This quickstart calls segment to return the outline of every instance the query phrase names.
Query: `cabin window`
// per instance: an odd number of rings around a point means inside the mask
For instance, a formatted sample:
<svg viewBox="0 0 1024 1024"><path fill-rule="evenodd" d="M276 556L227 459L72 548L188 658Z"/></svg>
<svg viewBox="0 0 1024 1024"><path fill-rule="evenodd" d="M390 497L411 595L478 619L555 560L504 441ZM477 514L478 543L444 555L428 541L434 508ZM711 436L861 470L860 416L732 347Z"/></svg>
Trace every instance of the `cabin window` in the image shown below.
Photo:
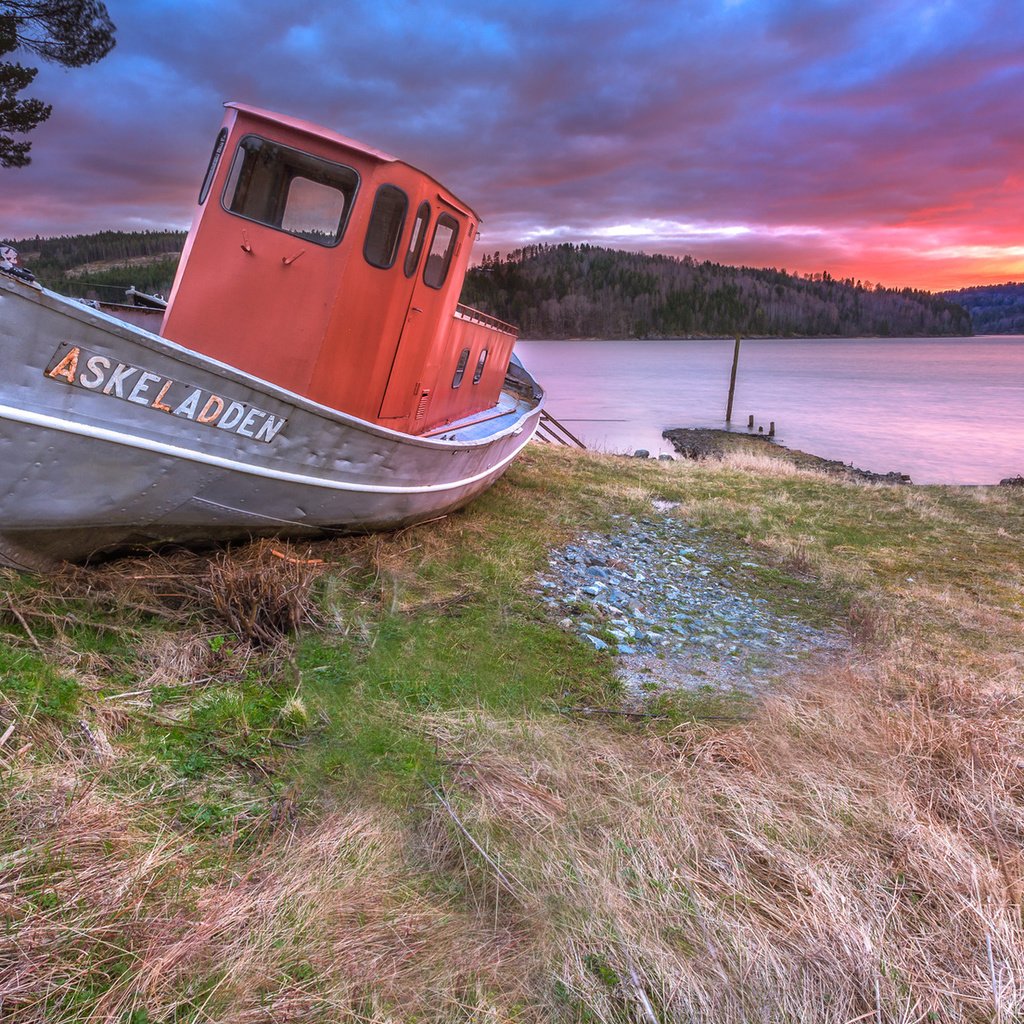
<svg viewBox="0 0 1024 1024"><path fill-rule="evenodd" d="M424 200L419 206L413 226L409 244L404 263L404 272L406 277L411 277L415 274L423 248L431 212L430 204Z"/></svg>
<svg viewBox="0 0 1024 1024"><path fill-rule="evenodd" d="M383 185L377 190L364 244L364 257L371 265L383 269L389 269L394 263L408 207L408 198L403 191L392 185Z"/></svg>
<svg viewBox="0 0 1024 1024"><path fill-rule="evenodd" d="M481 351L474 373L472 381L473 384L478 384L482 377L488 354L488 350L486 348Z"/></svg>
<svg viewBox="0 0 1024 1024"><path fill-rule="evenodd" d="M207 170L202 183L197 204L202 205L205 201L211 188L212 182L227 140L228 132L227 128L222 128L217 135Z"/></svg>
<svg viewBox="0 0 1024 1024"><path fill-rule="evenodd" d="M436 289L441 288L447 276L454 253L458 232L458 222L448 214L442 213L438 218L429 254L425 263L423 278L425 284Z"/></svg>
<svg viewBox="0 0 1024 1024"><path fill-rule="evenodd" d="M239 142L222 198L226 210L234 214L326 246L336 245L341 239L359 181L355 170L249 134Z"/></svg>
<svg viewBox="0 0 1024 1024"><path fill-rule="evenodd" d="M470 352L469 348L464 348L461 353L455 371L452 382L452 388L458 388L462 381L468 361Z"/></svg>

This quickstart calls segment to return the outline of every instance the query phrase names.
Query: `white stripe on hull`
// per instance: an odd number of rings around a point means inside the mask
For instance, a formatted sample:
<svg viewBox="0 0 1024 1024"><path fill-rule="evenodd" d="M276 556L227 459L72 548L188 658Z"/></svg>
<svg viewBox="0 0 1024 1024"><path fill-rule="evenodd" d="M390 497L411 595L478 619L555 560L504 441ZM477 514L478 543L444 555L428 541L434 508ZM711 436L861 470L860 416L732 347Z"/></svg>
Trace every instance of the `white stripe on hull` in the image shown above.
<svg viewBox="0 0 1024 1024"><path fill-rule="evenodd" d="M469 502L500 476L532 436L544 403L540 394L505 405L504 427L489 436L427 438L403 434L324 407L56 295L0 278L0 355L6 372L0 376L0 564L41 569L62 558L78 559L125 544L218 541L275 531L309 533L332 528L359 530L395 527L428 519ZM113 366L148 367L147 376L184 381L257 407L286 425L267 440L235 435L156 410L165 406L114 400L83 383L59 362L46 376L47 361L59 344L66 353L76 346Z"/></svg>
<svg viewBox="0 0 1024 1024"><path fill-rule="evenodd" d="M299 474L243 462L134 435L7 406L0 405L0 419L113 443L162 455L166 455L249 475L301 485L336 490L388 494L420 494L441 492L470 486L504 467L513 460L532 435L533 430L526 432L521 424L516 430L526 435L513 451L474 475L462 479L433 484L411 486L365 483Z"/></svg>

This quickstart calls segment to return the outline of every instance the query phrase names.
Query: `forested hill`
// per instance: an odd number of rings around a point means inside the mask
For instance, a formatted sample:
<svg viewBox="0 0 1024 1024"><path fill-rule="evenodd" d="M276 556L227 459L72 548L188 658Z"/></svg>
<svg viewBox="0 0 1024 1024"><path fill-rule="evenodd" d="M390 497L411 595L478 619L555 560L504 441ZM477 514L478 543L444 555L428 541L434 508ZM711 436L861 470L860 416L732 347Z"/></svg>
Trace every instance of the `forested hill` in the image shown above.
<svg viewBox="0 0 1024 1024"><path fill-rule="evenodd" d="M979 286L941 293L942 297L965 307L971 316L975 332L981 334L1024 334L1024 282L1018 283L1009 282L1004 284Z"/></svg>
<svg viewBox="0 0 1024 1024"><path fill-rule="evenodd" d="M14 240L13 244L20 254L24 263L44 285L65 294L112 300L122 298L126 288L133 285L142 291L165 293L170 289L186 236L185 231L143 231L133 232L106 231L93 234Z"/></svg>
<svg viewBox="0 0 1024 1024"><path fill-rule="evenodd" d="M971 335L970 317L962 307L925 291L889 289L831 277L826 273L803 277L780 270L728 266L684 258L623 252L587 245L534 245L500 256L488 257L468 274L462 301L518 326L525 338L601 337L605 338L755 335L784 336L890 336Z"/></svg>
<svg viewBox="0 0 1024 1024"><path fill-rule="evenodd" d="M682 258L615 251L589 245L528 246L502 257L495 253L469 272L463 292L463 301L519 326L524 338L597 337L611 338L755 335L860 336L968 335L972 333L970 317L949 292L944 297L910 289L896 290L831 277L826 273L804 277L773 269L740 268ZM69 294L117 301L131 284L143 291L166 294L170 288L186 232L104 232L88 235L14 240L25 263L47 287ZM1002 325L978 326L974 330L1013 330ZM1021 289L1017 300L1024 303L1024 285L1000 287ZM963 296L990 289L968 289Z"/></svg>

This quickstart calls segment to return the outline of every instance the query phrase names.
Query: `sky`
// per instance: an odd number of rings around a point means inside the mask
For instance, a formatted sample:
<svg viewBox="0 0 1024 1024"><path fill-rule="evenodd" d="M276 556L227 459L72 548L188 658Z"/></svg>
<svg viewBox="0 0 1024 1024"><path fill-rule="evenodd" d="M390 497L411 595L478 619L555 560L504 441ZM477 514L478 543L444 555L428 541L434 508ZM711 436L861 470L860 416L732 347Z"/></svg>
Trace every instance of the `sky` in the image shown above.
<svg viewBox="0 0 1024 1024"><path fill-rule="evenodd" d="M483 216L478 255L534 243L579 242L809 273L929 290L1024 279L1024 0L612 0L375 0L303 0L106 0L117 30L117 46L100 64L75 70L43 65L29 93L53 104L53 116L33 134L32 165L0 172L0 236L21 237L188 226L225 100L235 100L320 123L429 171Z"/></svg>

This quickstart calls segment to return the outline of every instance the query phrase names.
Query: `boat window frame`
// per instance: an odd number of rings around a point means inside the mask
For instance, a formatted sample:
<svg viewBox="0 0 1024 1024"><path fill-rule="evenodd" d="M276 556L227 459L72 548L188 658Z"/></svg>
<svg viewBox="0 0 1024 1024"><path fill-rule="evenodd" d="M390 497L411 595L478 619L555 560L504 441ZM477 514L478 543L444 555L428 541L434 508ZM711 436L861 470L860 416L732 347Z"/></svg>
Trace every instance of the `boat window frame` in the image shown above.
<svg viewBox="0 0 1024 1024"><path fill-rule="evenodd" d="M351 213L356 204L363 179L356 167L330 160L313 153L284 144L272 138L249 131L238 140L232 158L232 164L219 197L221 208L230 215L304 241L326 248L335 248L343 241L351 218ZM232 210L227 194L235 163L239 159L244 143L251 139L274 146L279 149L319 163L327 167L350 173L354 176L354 184L339 222L336 236L333 241L325 241L300 232L290 231L276 224ZM299 176L316 184L326 184L297 173L288 180L288 186ZM325 185L341 193L344 198L345 192L336 185ZM282 210L282 218L287 209L287 200Z"/></svg>
<svg viewBox="0 0 1024 1024"><path fill-rule="evenodd" d="M469 359L470 350L468 346L461 351L451 384L452 389L456 389L461 385Z"/></svg>
<svg viewBox="0 0 1024 1024"><path fill-rule="evenodd" d="M397 258L410 206L408 194L402 188L390 183L384 183L377 187L367 224L366 232L364 236L363 255L367 263L376 268L386 270L394 266ZM367 248L370 242L370 234L374 221L374 216L378 207L378 201L385 190L400 194L404 201L404 206L401 218L391 246L391 254L389 262L383 263L371 259L367 252Z"/></svg>
<svg viewBox="0 0 1024 1024"><path fill-rule="evenodd" d="M425 244L425 240L429 230L433 211L429 200L423 200L418 207L413 222L413 231L421 216L425 212L422 230L417 238L411 235L406 253L403 267L406 278L412 278L416 274Z"/></svg>
<svg viewBox="0 0 1024 1024"><path fill-rule="evenodd" d="M488 347L483 347L475 369L472 380L473 385L479 384L482 378L489 353Z"/></svg>
<svg viewBox="0 0 1024 1024"><path fill-rule="evenodd" d="M443 261L440 275L436 284L428 279L428 273L432 252L428 251L428 258L424 261L422 278L425 285L435 290L439 290L443 288L448 278L458 244L461 225L455 217L446 211L441 211L435 220L434 229L431 239L430 250L433 250L437 237L437 233L442 225L446 226L449 221L453 227L453 233L447 251L446 257Z"/></svg>
<svg viewBox="0 0 1024 1024"><path fill-rule="evenodd" d="M222 127L216 137L206 172L202 181L198 199L198 205L202 206L208 197L223 154L225 150L229 132L227 127Z"/></svg>

